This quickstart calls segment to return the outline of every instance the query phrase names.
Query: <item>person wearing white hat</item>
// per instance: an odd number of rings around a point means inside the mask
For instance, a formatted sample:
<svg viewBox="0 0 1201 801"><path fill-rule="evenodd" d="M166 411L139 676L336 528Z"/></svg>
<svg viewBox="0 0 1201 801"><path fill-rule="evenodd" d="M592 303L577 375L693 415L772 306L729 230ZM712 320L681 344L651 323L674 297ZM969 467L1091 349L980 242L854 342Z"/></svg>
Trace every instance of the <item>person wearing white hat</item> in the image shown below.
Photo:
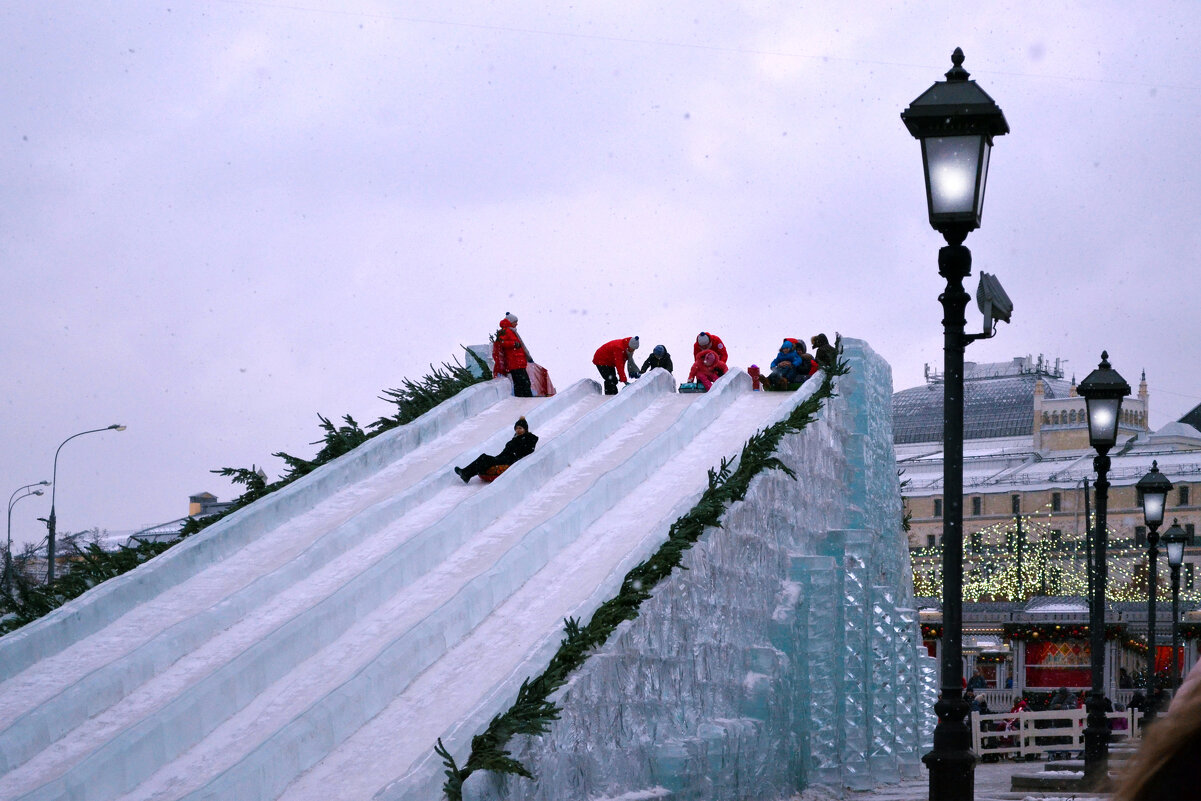
<svg viewBox="0 0 1201 801"><path fill-rule="evenodd" d="M617 394L617 382L627 383L626 370L627 364L632 378L638 378L640 374L633 360L633 353L639 346L639 336L634 336L609 341L595 351L593 362L601 376L603 381L605 394L610 395Z"/></svg>

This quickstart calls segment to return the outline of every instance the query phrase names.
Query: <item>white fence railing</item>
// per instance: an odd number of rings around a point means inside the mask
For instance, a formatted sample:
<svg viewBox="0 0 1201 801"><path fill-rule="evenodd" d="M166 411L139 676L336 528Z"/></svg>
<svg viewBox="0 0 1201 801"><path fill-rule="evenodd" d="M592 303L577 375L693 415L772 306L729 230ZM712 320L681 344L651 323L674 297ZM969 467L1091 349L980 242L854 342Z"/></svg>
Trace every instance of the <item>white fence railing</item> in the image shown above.
<svg viewBox="0 0 1201 801"><path fill-rule="evenodd" d="M1014 754L1020 756L1037 755L1052 752L1083 751L1083 732L1087 713L1084 708L1064 711L1022 712L1010 712L986 714L971 712L971 725L973 740L973 750L979 758L989 754ZM1132 710L1107 714L1111 733L1111 741L1138 738L1141 713Z"/></svg>
<svg viewBox="0 0 1201 801"><path fill-rule="evenodd" d="M1053 692L1055 688L1030 688L1026 690L1004 689L989 689L974 690L976 697L984 699L991 711L1002 710L1011 708L1017 698L1022 696L1025 692L1048 693ZM1118 689L1114 694L1107 694L1115 704L1120 704L1124 707L1128 705L1136 690L1130 689Z"/></svg>

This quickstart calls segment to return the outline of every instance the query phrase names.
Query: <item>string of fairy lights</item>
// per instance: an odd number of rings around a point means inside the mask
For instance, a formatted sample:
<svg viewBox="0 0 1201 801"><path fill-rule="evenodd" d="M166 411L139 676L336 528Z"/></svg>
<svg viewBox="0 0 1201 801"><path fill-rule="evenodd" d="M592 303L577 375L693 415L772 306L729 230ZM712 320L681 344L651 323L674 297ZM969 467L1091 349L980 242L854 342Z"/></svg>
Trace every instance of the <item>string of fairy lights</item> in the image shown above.
<svg viewBox="0 0 1201 801"><path fill-rule="evenodd" d="M1059 541L1054 538L1050 522L1052 517L1049 504L1045 511L1021 515L1023 536L1019 542L1014 519L997 522L964 537L963 564L963 601L1024 601L1034 596L1088 596L1089 585L1086 543L1082 540ZM1148 548L1110 528L1107 552L1108 578L1105 592L1107 600L1114 602L1145 602L1149 596ZM919 597L941 597L943 550L940 545L910 550L915 593ZM1171 600L1170 574L1164 550L1160 547L1157 581L1159 601ZM1188 587L1182 570L1180 593L1181 603L1201 601L1201 587Z"/></svg>

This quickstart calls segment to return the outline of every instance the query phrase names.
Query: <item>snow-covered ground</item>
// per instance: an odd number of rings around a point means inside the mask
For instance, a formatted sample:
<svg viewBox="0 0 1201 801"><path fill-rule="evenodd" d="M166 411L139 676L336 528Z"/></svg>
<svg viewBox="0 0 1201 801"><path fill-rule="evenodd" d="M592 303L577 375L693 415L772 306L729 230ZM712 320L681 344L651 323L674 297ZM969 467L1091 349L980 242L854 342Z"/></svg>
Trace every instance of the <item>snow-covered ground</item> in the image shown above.
<svg viewBox="0 0 1201 801"><path fill-rule="evenodd" d="M288 488L279 499L241 511L150 563L0 641L0 749L0 799L288 798L303 801L368 798L431 751L433 744L560 629L562 618L586 613L598 586L669 524L705 486L707 470L778 414L789 393L751 393L746 375L735 370L706 395L677 395L669 376L656 370L612 399L600 395L594 382L580 382L551 399L515 399L484 384L359 454L349 454ZM540 438L538 450L491 485L461 483L450 469L482 452L498 452L521 414Z"/></svg>

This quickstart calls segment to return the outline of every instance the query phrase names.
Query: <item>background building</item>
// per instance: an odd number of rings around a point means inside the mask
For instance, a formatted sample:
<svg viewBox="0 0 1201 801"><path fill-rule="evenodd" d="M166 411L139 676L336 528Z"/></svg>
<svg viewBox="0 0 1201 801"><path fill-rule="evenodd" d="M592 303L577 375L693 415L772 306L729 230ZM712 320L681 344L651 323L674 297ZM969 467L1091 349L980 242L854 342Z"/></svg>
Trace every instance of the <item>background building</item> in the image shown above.
<svg viewBox="0 0 1201 801"><path fill-rule="evenodd" d="M1084 399L1076 394L1075 380L1065 380L1058 361L1051 363L1025 356L1003 363L965 365L964 462L964 538L971 546L999 546L998 529L1016 534L1015 515L1038 517L1045 524L1028 533L1030 542L1049 537L1070 547L1082 542L1086 530L1083 480L1093 481L1093 451L1088 444ZM1201 429L1201 407L1153 432L1148 426L1150 399L1145 375L1135 395L1124 400L1118 446L1111 454L1109 526L1115 536L1145 543L1142 516L1134 486L1155 461L1175 486L1168 502L1164 528L1176 517L1191 536L1201 516L1198 495L1201 483ZM937 545L942 533L942 376L928 372L926 385L896 392L893 397L894 437L910 526L910 544L913 549Z"/></svg>
<svg viewBox="0 0 1201 801"><path fill-rule="evenodd" d="M1094 450L1089 447L1084 398L1077 395L1075 379L1066 380L1060 363L1025 356L1003 363L965 364L964 427L964 675L969 678L979 666L997 691L1012 677L1016 688L1040 687L1032 652L1013 638L1045 618L1064 638L1055 659L1073 658L1086 687L1087 639L1069 635L1069 628L1087 624L1087 562L1090 549L1085 480L1092 491ZM1107 622L1116 625L1107 660L1106 686L1117 691L1117 667L1133 672L1139 664L1137 641L1145 636L1148 589L1146 531L1134 484L1156 463L1173 485L1160 535L1177 519L1191 538L1181 571L1182 616L1201 601L1201 548L1192 546L1196 524L1201 521L1201 406L1153 431L1150 425L1150 395L1144 374L1134 395L1123 402L1118 444L1111 453L1108 523L1110 532ZM943 519L942 376L927 370L926 384L893 394L894 436L918 596L938 594ZM1164 663L1170 658L1170 573L1161 547L1158 580L1157 644ZM932 623L940 618L936 599L928 598L923 615ZM1191 667L1197 652L1191 628L1184 663Z"/></svg>

